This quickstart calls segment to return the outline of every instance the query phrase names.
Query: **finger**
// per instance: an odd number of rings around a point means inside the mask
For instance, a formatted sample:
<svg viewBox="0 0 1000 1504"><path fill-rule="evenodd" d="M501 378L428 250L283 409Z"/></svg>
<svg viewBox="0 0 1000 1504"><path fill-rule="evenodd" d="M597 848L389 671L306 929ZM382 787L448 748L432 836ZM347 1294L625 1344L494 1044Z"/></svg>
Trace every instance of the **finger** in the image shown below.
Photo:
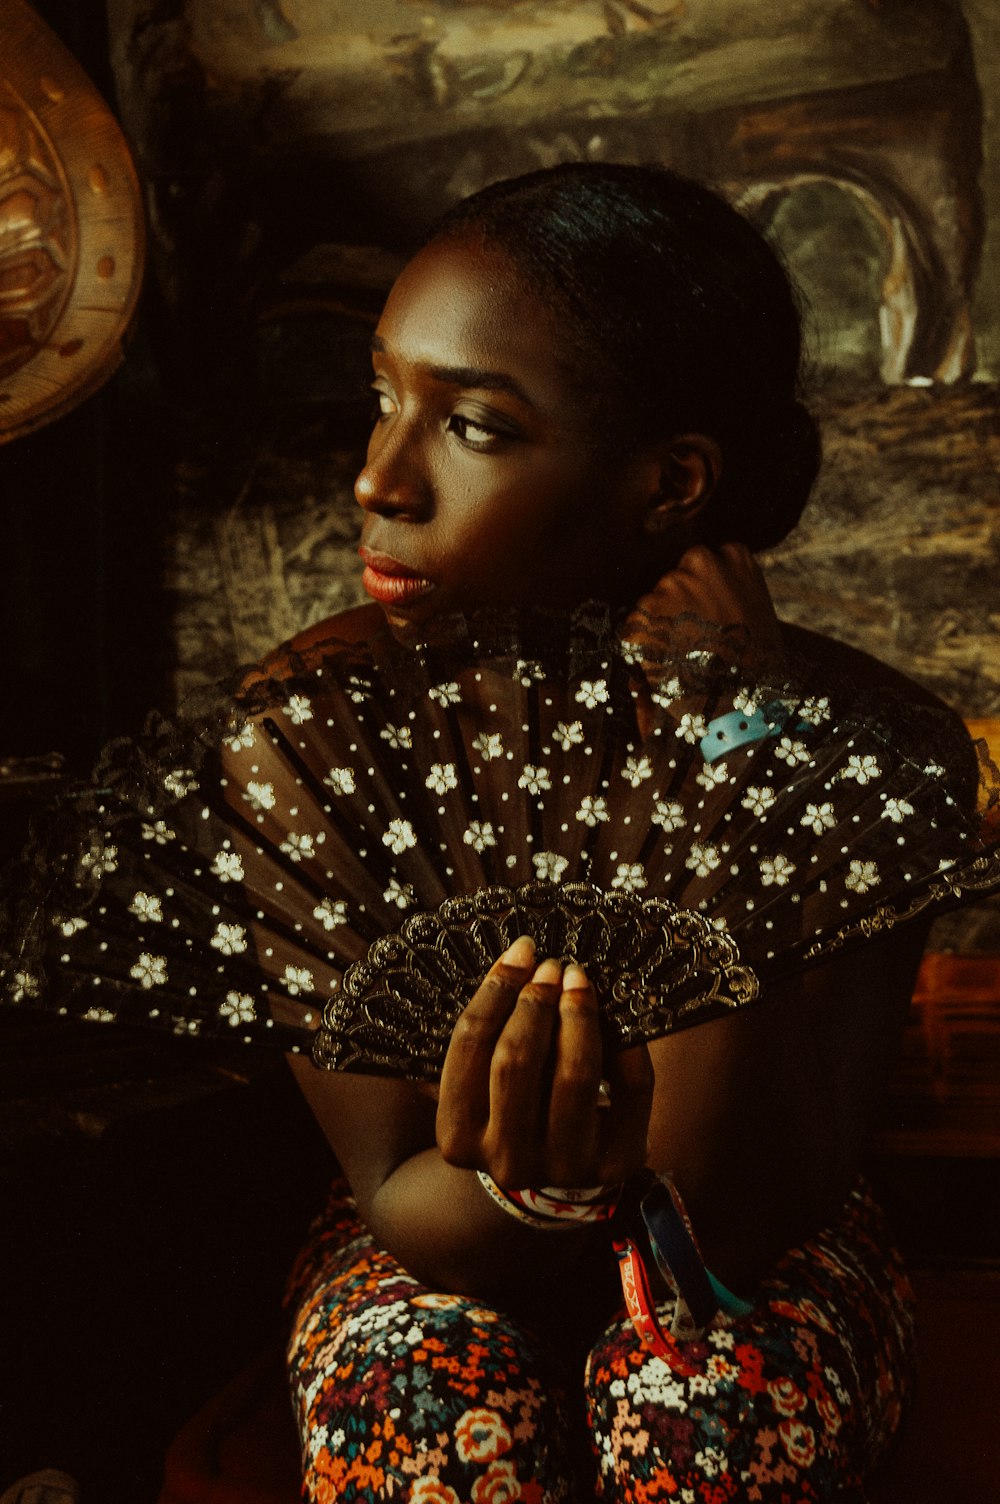
<svg viewBox="0 0 1000 1504"><path fill-rule="evenodd" d="M514 1188L534 1183L544 1161L544 1132L547 1113L549 1073L558 1017L558 1002L562 980L562 966L555 960L544 960L518 995L516 1005L501 1033L494 1050L490 1071L490 1113L487 1143L491 1174L499 1184Z"/></svg>
<svg viewBox="0 0 1000 1504"><path fill-rule="evenodd" d="M609 1184L626 1179L645 1166L647 1155L647 1136L655 1082L654 1071L647 1044L641 1043L616 1053L606 1067L611 1102L605 1112L606 1126L603 1152L599 1161L598 1181Z"/></svg>
<svg viewBox="0 0 1000 1504"><path fill-rule="evenodd" d="M729 564L740 568L753 575L763 577L755 555L743 541L731 540L722 544L718 551L718 556Z"/></svg>
<svg viewBox="0 0 1000 1504"><path fill-rule="evenodd" d="M477 1161L490 1113L490 1070L495 1046L517 1002L518 995L534 967L534 945L529 936L521 936L494 964L454 1027L441 1075L437 1119L437 1142L443 1156L449 1163L466 1165Z"/></svg>
<svg viewBox="0 0 1000 1504"><path fill-rule="evenodd" d="M720 550L716 551L701 543L691 545L681 556L673 572L683 575L687 574L699 579L706 575L712 575L718 572ZM665 577L669 581L669 575Z"/></svg>
<svg viewBox="0 0 1000 1504"><path fill-rule="evenodd" d="M572 964L566 968L559 1005L559 1025L556 1058L549 1101L547 1144L547 1159L551 1185L593 1184L599 1133L599 1091L602 1074L602 1048L597 999L590 982L580 965Z"/></svg>

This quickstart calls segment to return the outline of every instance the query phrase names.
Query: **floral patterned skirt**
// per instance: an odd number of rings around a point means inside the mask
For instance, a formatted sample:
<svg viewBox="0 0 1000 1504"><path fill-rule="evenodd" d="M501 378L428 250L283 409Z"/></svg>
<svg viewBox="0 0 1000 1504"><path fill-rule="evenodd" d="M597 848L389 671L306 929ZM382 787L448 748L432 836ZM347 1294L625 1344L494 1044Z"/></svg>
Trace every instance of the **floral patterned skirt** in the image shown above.
<svg viewBox="0 0 1000 1504"><path fill-rule="evenodd" d="M788 1252L758 1288L752 1312L739 1318L719 1318L702 1339L684 1344L695 1371L681 1374L641 1349L624 1314L588 1336L590 1352L574 1363L496 1309L466 1297L432 1292L411 1277L365 1233L344 1183L338 1182L290 1280L290 1376L304 1452L303 1500L326 1504L399 1499L421 1504L577 1504L591 1500L709 1504L754 1500L754 1504L862 1504L865 1474L881 1459L896 1428L914 1368L912 1291L872 1193L859 1184L836 1223L809 1242Z"/></svg>

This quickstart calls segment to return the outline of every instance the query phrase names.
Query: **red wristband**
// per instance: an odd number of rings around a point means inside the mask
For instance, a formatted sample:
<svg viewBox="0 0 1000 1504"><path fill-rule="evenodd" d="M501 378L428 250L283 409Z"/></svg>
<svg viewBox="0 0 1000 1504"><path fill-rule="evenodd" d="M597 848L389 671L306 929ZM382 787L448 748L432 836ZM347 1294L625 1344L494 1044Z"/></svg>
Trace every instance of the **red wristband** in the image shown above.
<svg viewBox="0 0 1000 1504"><path fill-rule="evenodd" d="M688 1376L696 1373L697 1367L684 1357L682 1344L674 1337L664 1331L658 1319L643 1260L631 1236L614 1240L614 1249L618 1259L623 1293L628 1313L641 1343L651 1354L666 1360L675 1371Z"/></svg>

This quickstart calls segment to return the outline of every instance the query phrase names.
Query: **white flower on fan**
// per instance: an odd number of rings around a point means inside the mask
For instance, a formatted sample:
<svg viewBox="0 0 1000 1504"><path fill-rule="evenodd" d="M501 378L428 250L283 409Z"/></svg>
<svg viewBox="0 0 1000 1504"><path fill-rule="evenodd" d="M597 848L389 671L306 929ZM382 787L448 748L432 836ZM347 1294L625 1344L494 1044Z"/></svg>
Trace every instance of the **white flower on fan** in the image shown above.
<svg viewBox="0 0 1000 1504"><path fill-rule="evenodd" d="M163 777L163 785L166 791L178 799L198 788L198 784L191 769L184 769L178 768L170 771Z"/></svg>
<svg viewBox="0 0 1000 1504"><path fill-rule="evenodd" d="M324 784L331 788L334 794L340 796L353 795L356 791L356 780L354 770L350 767L331 767L323 780Z"/></svg>
<svg viewBox="0 0 1000 1504"><path fill-rule="evenodd" d="M210 871L223 882L244 880L244 872L241 857L236 853L222 849L215 855Z"/></svg>
<svg viewBox="0 0 1000 1504"><path fill-rule="evenodd" d="M746 716L751 717L757 712L758 702L753 691L748 688L744 687L736 691L733 697L733 704L734 708L743 712Z"/></svg>
<svg viewBox="0 0 1000 1504"><path fill-rule="evenodd" d="M707 732L707 724L703 716L699 713L684 712L675 730L675 736L682 739L689 744L693 744L704 737Z"/></svg>
<svg viewBox="0 0 1000 1504"><path fill-rule="evenodd" d="M831 718L830 701L825 697L808 697L798 707L798 716L810 725L817 726Z"/></svg>
<svg viewBox="0 0 1000 1504"><path fill-rule="evenodd" d="M166 984L167 978L167 966L166 957L143 952L139 956L137 961L130 969L130 976L141 984L143 989L149 990L154 986Z"/></svg>
<svg viewBox="0 0 1000 1504"><path fill-rule="evenodd" d="M578 721L567 723L563 721L558 721L553 734L555 740L560 746L564 752L574 746L582 744L585 738L582 723Z"/></svg>
<svg viewBox="0 0 1000 1504"><path fill-rule="evenodd" d="M602 796L589 796L584 796L576 813L576 819L591 828L595 827L599 823L608 821L610 817L607 811L607 800Z"/></svg>
<svg viewBox="0 0 1000 1504"><path fill-rule="evenodd" d="M96 1006L91 1006L80 1016L87 1021L107 1023L114 1022L116 1017L115 1013L111 1010L107 1008Z"/></svg>
<svg viewBox="0 0 1000 1504"><path fill-rule="evenodd" d="M142 921L162 923L163 917L162 904L159 897L142 891L136 891L128 910Z"/></svg>
<svg viewBox="0 0 1000 1504"><path fill-rule="evenodd" d="M247 949L246 931L242 925L219 922L209 943L214 948L218 949L223 955L228 956L245 953Z"/></svg>
<svg viewBox="0 0 1000 1504"><path fill-rule="evenodd" d="M665 683L658 684L651 692L651 698L654 703L662 708L668 708L682 693L682 687L677 677L673 677Z"/></svg>
<svg viewBox="0 0 1000 1504"><path fill-rule="evenodd" d="M832 802L827 801L820 804L808 803L805 811L800 820L800 826L810 828L816 836L820 836L827 830L833 829L836 823L834 808Z"/></svg>
<svg viewBox="0 0 1000 1504"><path fill-rule="evenodd" d="M321 923L326 931L330 932L337 927L347 923L347 906L345 900L333 900L325 897L312 911L312 917Z"/></svg>
<svg viewBox="0 0 1000 1504"><path fill-rule="evenodd" d="M633 789L638 787L645 780L652 776L652 765L649 757L644 755L638 758L631 756L627 758L624 767L621 772L621 777L627 781Z"/></svg>
<svg viewBox="0 0 1000 1504"><path fill-rule="evenodd" d="M226 744L233 753L237 753L254 745L255 739L254 726L247 720L239 728L232 731L225 739Z"/></svg>
<svg viewBox="0 0 1000 1504"><path fill-rule="evenodd" d="M69 938L87 927L88 921L78 916L58 916L52 921L64 937Z"/></svg>
<svg viewBox="0 0 1000 1504"><path fill-rule="evenodd" d="M383 834L382 838L383 844L390 848L394 854L399 855L417 844L417 839L410 821L398 817L391 820L387 829Z"/></svg>
<svg viewBox="0 0 1000 1504"><path fill-rule="evenodd" d="M776 803L776 795L774 790L767 786L752 786L747 787L740 806L758 817L763 815Z"/></svg>
<svg viewBox="0 0 1000 1504"><path fill-rule="evenodd" d="M711 790L719 785L728 781L728 774L726 762L722 761L716 763L706 764L696 777L696 782L707 790Z"/></svg>
<svg viewBox="0 0 1000 1504"><path fill-rule="evenodd" d="M396 878L392 878L383 893L383 900L388 904L395 904L399 909L404 910L412 906L416 897L415 890L411 884L402 884Z"/></svg>
<svg viewBox="0 0 1000 1504"><path fill-rule="evenodd" d="M480 821L476 820L471 822L463 835L464 843L471 846L476 852L481 852L487 848L497 846L497 842L492 823L488 821Z"/></svg>
<svg viewBox="0 0 1000 1504"><path fill-rule="evenodd" d="M647 885L647 880L642 865L638 863L634 864L622 863L617 866L616 873L612 880L612 887L629 893L644 889Z"/></svg>
<svg viewBox="0 0 1000 1504"><path fill-rule="evenodd" d="M543 766L537 767L529 764L525 766L518 780L518 787L525 789L531 794L536 795L552 787L548 769Z"/></svg>
<svg viewBox="0 0 1000 1504"><path fill-rule="evenodd" d="M412 748L412 733L410 728L406 726L396 726L388 723L380 732L381 739L386 740L390 747L397 750Z"/></svg>
<svg viewBox="0 0 1000 1504"><path fill-rule="evenodd" d="M851 859L849 875L845 879L845 887L861 896L871 888L879 884L880 879L875 862L856 859Z"/></svg>
<svg viewBox="0 0 1000 1504"><path fill-rule="evenodd" d="M253 1022L256 1017L256 1010L253 998L249 994L231 991L227 995L225 1001L219 1005L219 1013L222 1018L227 1018L232 1027Z"/></svg>
<svg viewBox="0 0 1000 1504"><path fill-rule="evenodd" d="M293 694L286 705L282 707L283 712L297 727L314 718L310 700L307 696L300 694Z"/></svg>
<svg viewBox="0 0 1000 1504"><path fill-rule="evenodd" d="M454 763L448 762L446 763L432 763L430 772L425 781L425 785L434 792L441 796L459 786Z"/></svg>
<svg viewBox="0 0 1000 1504"><path fill-rule="evenodd" d="M27 999L34 998L39 995L39 986L38 979L30 972L23 970L17 970L14 975L11 997L13 1003L19 1003Z"/></svg>
<svg viewBox="0 0 1000 1504"><path fill-rule="evenodd" d="M622 640L620 647L620 653L623 660L629 667L643 663L644 652L641 644L635 641Z"/></svg>
<svg viewBox="0 0 1000 1504"><path fill-rule="evenodd" d="M543 851L532 854L532 863L534 867L537 880L557 883L561 881L562 877L569 865L569 861L565 856L549 851Z"/></svg>
<svg viewBox="0 0 1000 1504"><path fill-rule="evenodd" d="M166 825L165 821L161 819L154 822L142 822L141 833L144 840L152 841L159 845L164 845L176 838L176 833Z"/></svg>
<svg viewBox="0 0 1000 1504"><path fill-rule="evenodd" d="M490 733L482 732L472 741L472 746L480 755L485 762L501 758L504 752L501 733Z"/></svg>
<svg viewBox="0 0 1000 1504"><path fill-rule="evenodd" d="M249 803L252 809L256 812L272 810L275 806L276 802L273 785L270 781L262 783L249 780L242 796L243 800Z"/></svg>
<svg viewBox="0 0 1000 1504"><path fill-rule="evenodd" d="M430 699L443 706L460 703L462 699L461 691L457 682L453 681L448 683L443 683L429 688L428 693Z"/></svg>
<svg viewBox="0 0 1000 1504"><path fill-rule="evenodd" d="M802 742L787 736L782 736L775 750L775 756L779 759L785 761L791 769L798 764L808 762L810 757L810 752Z"/></svg>
<svg viewBox="0 0 1000 1504"><path fill-rule="evenodd" d="M694 872L696 876L704 878L719 867L722 859L723 850L709 843L692 842L690 850L685 862L686 868Z"/></svg>
<svg viewBox="0 0 1000 1504"><path fill-rule="evenodd" d="M759 866L762 884L766 887L773 885L781 887L785 886L796 869L795 864L783 854L779 853L772 858L765 858L760 861Z"/></svg>
<svg viewBox="0 0 1000 1504"><path fill-rule="evenodd" d="M926 776L933 777L939 777L943 776L945 772L945 768L936 762L931 761L923 768L923 772Z"/></svg>
<svg viewBox="0 0 1000 1504"><path fill-rule="evenodd" d="M298 996L300 992L310 992L313 988L313 973L307 968L290 965L285 966L282 980L286 989L291 996Z"/></svg>
<svg viewBox="0 0 1000 1504"><path fill-rule="evenodd" d="M898 797L886 798L881 818L888 819L894 823L898 824L915 813L914 806L906 800Z"/></svg>
<svg viewBox="0 0 1000 1504"><path fill-rule="evenodd" d="M353 703L358 704L363 703L371 697L372 689L370 682L353 673L348 676L349 690L349 697Z"/></svg>
<svg viewBox="0 0 1000 1504"><path fill-rule="evenodd" d="M594 709L600 704L606 704L610 698L607 683L604 679L594 681L582 681L574 697L577 702L585 705L587 709Z"/></svg>
<svg viewBox="0 0 1000 1504"><path fill-rule="evenodd" d="M687 822L683 807L679 802L657 799L651 817L651 823L660 826L668 833L683 828Z"/></svg>
<svg viewBox="0 0 1000 1504"><path fill-rule="evenodd" d="M325 837L322 832L315 836L308 833L299 833L290 830L280 845L280 849L294 862L313 859L317 855L316 846L322 843Z"/></svg>
<svg viewBox="0 0 1000 1504"><path fill-rule="evenodd" d="M80 860L80 865L94 877L100 878L117 870L117 847L113 845L107 845L85 853Z"/></svg>
<svg viewBox="0 0 1000 1504"><path fill-rule="evenodd" d="M532 681L538 681L544 678L544 671L541 664L536 660L517 659L512 677L520 682L524 688L529 687Z"/></svg>
<svg viewBox="0 0 1000 1504"><path fill-rule="evenodd" d="M840 776L845 779L854 779L860 785L864 785L881 776L881 771L875 756L871 754L851 754L848 758L847 766L841 770Z"/></svg>

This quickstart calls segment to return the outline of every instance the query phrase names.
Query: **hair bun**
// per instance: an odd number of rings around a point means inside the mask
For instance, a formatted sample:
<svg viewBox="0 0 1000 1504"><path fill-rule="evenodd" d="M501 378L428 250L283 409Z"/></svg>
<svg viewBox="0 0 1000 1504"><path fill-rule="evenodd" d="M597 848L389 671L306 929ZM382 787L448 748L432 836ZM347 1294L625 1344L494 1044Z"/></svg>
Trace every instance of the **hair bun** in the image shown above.
<svg viewBox="0 0 1000 1504"><path fill-rule="evenodd" d="M820 431L814 416L802 402L794 399L789 405L786 423L782 435L783 446L782 465L776 478L774 518L777 529L776 534L758 546L764 547L772 546L783 539L799 521L820 467L822 452Z"/></svg>
<svg viewBox="0 0 1000 1504"><path fill-rule="evenodd" d="M729 541L742 541L754 552L776 546L798 523L819 469L822 450L818 425L805 405L793 397L777 408L773 397L768 396L766 421L754 402L744 402L738 431L731 433L725 446L723 479L705 521L701 539L711 547Z"/></svg>

